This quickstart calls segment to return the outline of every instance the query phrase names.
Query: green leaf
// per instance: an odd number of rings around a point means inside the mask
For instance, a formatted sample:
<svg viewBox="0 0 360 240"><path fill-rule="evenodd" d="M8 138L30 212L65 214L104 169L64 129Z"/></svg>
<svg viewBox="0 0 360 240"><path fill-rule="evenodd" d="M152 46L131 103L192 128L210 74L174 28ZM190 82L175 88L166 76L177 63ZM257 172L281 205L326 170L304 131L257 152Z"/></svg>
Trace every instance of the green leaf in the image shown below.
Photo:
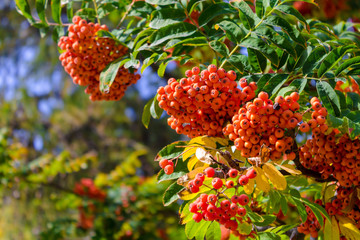
<svg viewBox="0 0 360 240"><path fill-rule="evenodd" d="M151 116L150 109L153 102L154 98L151 98L144 107L142 115L142 122L145 127L148 128L150 122Z"/></svg>
<svg viewBox="0 0 360 240"><path fill-rule="evenodd" d="M255 15L254 13L248 4L244 1L239 1L235 2L232 2L232 6L233 6L238 9L239 13L240 19L246 29L251 30L255 25Z"/></svg>
<svg viewBox="0 0 360 240"><path fill-rule="evenodd" d="M131 16L143 18L148 18L148 17L155 9L153 6L143 1L138 1L134 3L128 15L129 16Z"/></svg>
<svg viewBox="0 0 360 240"><path fill-rule="evenodd" d="M45 0L36 0L35 7L40 20L44 23L47 23L45 13L45 9L46 5Z"/></svg>
<svg viewBox="0 0 360 240"><path fill-rule="evenodd" d="M166 49L169 49L175 47L179 45L184 46L203 46L208 45L208 41L207 41L206 37L194 37L196 38L191 38L182 40L177 42L173 44L170 44L171 40L168 45L167 43Z"/></svg>
<svg viewBox="0 0 360 240"><path fill-rule="evenodd" d="M269 95L269 97L274 96L277 92L283 85L287 80L288 76L288 74L277 74L274 76L268 81L266 86L264 86L263 91L267 92Z"/></svg>
<svg viewBox="0 0 360 240"><path fill-rule="evenodd" d="M182 176L183 176L189 172L187 167L188 159L187 161L183 161L180 159L176 162L176 166L174 167L174 171L173 173L169 175L165 174L164 170L162 168L159 172L157 176L158 183L159 182L161 182L169 180L177 179Z"/></svg>
<svg viewBox="0 0 360 240"><path fill-rule="evenodd" d="M347 99L346 97L348 107L352 110L356 110L360 109L360 97L357 93L349 92L347 94Z"/></svg>
<svg viewBox="0 0 360 240"><path fill-rule="evenodd" d="M68 3L66 7L67 7L67 17L69 22L72 22L73 14L73 3L75 2L72 1L68 2Z"/></svg>
<svg viewBox="0 0 360 240"><path fill-rule="evenodd" d="M350 67L355 64L360 63L360 56L356 56L356 57L351 58L345 61L337 68L335 72L335 76L337 76L343 71L349 67Z"/></svg>
<svg viewBox="0 0 360 240"><path fill-rule="evenodd" d="M296 79L292 81L289 85L289 86L294 87L296 88L298 93L301 94L305 87L306 87L307 83L307 79Z"/></svg>
<svg viewBox="0 0 360 240"><path fill-rule="evenodd" d="M160 44L168 40L178 38L186 37L190 36L196 32L197 30L196 26L193 25L185 22L180 22L182 23L175 23L159 29L152 33L150 37L151 46L155 46Z"/></svg>
<svg viewBox="0 0 360 240"><path fill-rule="evenodd" d="M312 50L312 51L309 55L305 61L303 65L303 74L305 75L310 73L314 71L319 64L325 57L327 52L325 48L323 46L319 46Z"/></svg>
<svg viewBox="0 0 360 240"><path fill-rule="evenodd" d="M176 194L180 191L185 188L183 186L179 185L175 182L169 186L165 191L164 195L163 196L163 202L164 206L167 206L179 199L179 196Z"/></svg>
<svg viewBox="0 0 360 240"><path fill-rule="evenodd" d="M206 1L207 0L190 0L187 6L187 7L188 14L191 14L197 6L199 3Z"/></svg>
<svg viewBox="0 0 360 240"><path fill-rule="evenodd" d="M62 25L61 18L61 0L51 0L51 7L52 17L56 23L60 24L61 25Z"/></svg>
<svg viewBox="0 0 360 240"><path fill-rule="evenodd" d="M264 218L260 215L252 211L250 207L247 205L244 206L244 207L246 210L247 214L252 221L252 222L256 222L259 223L264 222Z"/></svg>
<svg viewBox="0 0 360 240"><path fill-rule="evenodd" d="M213 221L209 226L206 233L206 240L217 240L221 238L221 232L219 223L215 221Z"/></svg>
<svg viewBox="0 0 360 240"><path fill-rule="evenodd" d="M273 223L276 219L277 217L274 215L265 215L261 217L265 220L261 222L254 222L254 225L259 226L268 226Z"/></svg>
<svg viewBox="0 0 360 240"><path fill-rule="evenodd" d="M76 13L77 16L79 16L84 19L88 19L92 21L95 20L96 16L96 11L94 9L90 8L83 8L79 10Z"/></svg>
<svg viewBox="0 0 360 240"><path fill-rule="evenodd" d="M248 60L250 65L253 70L253 72L264 72L267 66L267 60L259 51L249 48L247 49L248 55Z"/></svg>
<svg viewBox="0 0 360 240"><path fill-rule="evenodd" d="M304 198L299 199L306 204L306 205L310 207L310 208L314 213L316 217L321 225L322 227L323 225L323 219L322 214L330 223L331 221L331 219L326 210L321 206L317 204L310 202L308 199Z"/></svg>
<svg viewBox="0 0 360 240"><path fill-rule="evenodd" d="M356 45L346 45L348 46L344 46L338 47L334 49L329 53L326 56L322 62L318 70L318 77L321 78L325 73L329 71L334 67L336 66L339 61L343 58L345 54L349 52L349 50L356 48Z"/></svg>
<svg viewBox="0 0 360 240"><path fill-rule="evenodd" d="M281 240L281 237L278 235L274 233L270 232L259 232L258 235L259 239L264 240Z"/></svg>
<svg viewBox="0 0 360 240"><path fill-rule="evenodd" d="M257 82L257 90L255 91L256 95L263 90L263 89L273 75L271 74L265 74L263 75L262 75L260 79Z"/></svg>
<svg viewBox="0 0 360 240"><path fill-rule="evenodd" d="M279 62L279 59L277 54L275 50L268 45L263 41L260 39L252 37L249 37L239 44L244 47L253 49L257 50L263 54L264 56L270 60L270 62L276 66L278 66Z"/></svg>
<svg viewBox="0 0 360 240"><path fill-rule="evenodd" d="M234 22L230 20L224 20L217 24L225 33L228 39L233 42L238 43L241 41L241 40L245 35L244 31Z"/></svg>
<svg viewBox="0 0 360 240"><path fill-rule="evenodd" d="M112 84L114 81L117 75L118 71L121 66L121 61L114 61L106 66L104 70L100 73L100 80L99 78L100 84L100 91L104 93L108 93Z"/></svg>
<svg viewBox="0 0 360 240"><path fill-rule="evenodd" d="M280 5L276 7L276 9L283 13L290 15L295 17L306 26L308 26L306 20L300 12L292 6L286 5Z"/></svg>
<svg viewBox="0 0 360 240"><path fill-rule="evenodd" d="M204 240L205 236L206 233L211 223L210 221L205 221L205 223L197 233L196 232L195 239L198 240Z"/></svg>
<svg viewBox="0 0 360 240"><path fill-rule="evenodd" d="M284 215L286 215L288 210L288 204L285 197L283 196L285 195L281 195L280 202L281 209Z"/></svg>
<svg viewBox="0 0 360 240"><path fill-rule="evenodd" d="M31 14L31 11L30 6L27 0L15 0L16 6L16 10L22 15L28 19L28 20L31 24L35 23L35 21Z"/></svg>
<svg viewBox="0 0 360 240"><path fill-rule="evenodd" d="M268 1L264 2L267 3L267 4L264 4L263 0L256 0L255 5L255 10L256 14L259 18L263 18L264 15L266 11L266 7L267 7Z"/></svg>
<svg viewBox="0 0 360 240"><path fill-rule="evenodd" d="M244 55L236 54L234 54L229 58L226 60L242 74L244 71L244 65L246 65L248 66L247 69L249 72L250 68L247 57Z"/></svg>
<svg viewBox="0 0 360 240"><path fill-rule="evenodd" d="M150 109L151 116L155 119L159 119L161 116L164 110L163 109L159 107L159 103L157 99L157 95L159 94L156 94L152 103Z"/></svg>
<svg viewBox="0 0 360 240"><path fill-rule="evenodd" d="M155 29L159 29L168 25L176 23L181 22L187 17L182 9L175 9L169 8L171 9L163 9L152 12L151 16L151 20L149 24L150 27Z"/></svg>
<svg viewBox="0 0 360 240"><path fill-rule="evenodd" d="M299 31L292 26L289 22L279 16L275 15L272 15L267 18L266 18L264 22L272 26L280 27L285 33L289 35L291 39L292 39L297 43L304 47L305 49L306 42L305 44L305 40Z"/></svg>
<svg viewBox="0 0 360 240"><path fill-rule="evenodd" d="M144 1L150 4L157 5L169 5L174 4L178 2L177 0L146 0Z"/></svg>
<svg viewBox="0 0 360 240"><path fill-rule="evenodd" d="M297 59L297 54L290 41L289 41L284 37L280 35L274 30L271 28L267 26L259 26L255 31L255 32L258 36L263 37L267 39L281 49L287 52L295 59Z"/></svg>
<svg viewBox="0 0 360 240"><path fill-rule="evenodd" d="M235 10L230 4L226 3L218 3L216 4L212 4L203 11L199 17L198 22L200 27L204 26L205 25L211 21L213 19L218 16L225 14L229 14L237 12Z"/></svg>
<svg viewBox="0 0 360 240"><path fill-rule="evenodd" d="M340 102L335 91L334 90L330 85L330 84L324 81L320 81L316 83L316 88L320 99L323 103L323 104L329 112L329 113L339 117L340 114Z"/></svg>
<svg viewBox="0 0 360 240"><path fill-rule="evenodd" d="M184 151L185 147L183 147L187 145L187 142L182 141L179 141L175 142L166 146L159 151L157 155L156 159L160 158L163 159L172 159L178 157Z"/></svg>
<svg viewBox="0 0 360 240"><path fill-rule="evenodd" d="M299 213L300 217L303 223L304 222L307 220L307 214L306 209L302 202L297 197L291 196L291 197L294 202Z"/></svg>
<svg viewBox="0 0 360 240"><path fill-rule="evenodd" d="M213 42L212 40L209 44L212 49L217 52L224 57L228 56L229 54L229 50L226 45L222 42L215 40Z"/></svg>
<svg viewBox="0 0 360 240"><path fill-rule="evenodd" d="M198 223L197 223L194 221L189 221L185 226L185 232L186 236L190 239L194 238L200 230L210 222L207 221L202 221Z"/></svg>

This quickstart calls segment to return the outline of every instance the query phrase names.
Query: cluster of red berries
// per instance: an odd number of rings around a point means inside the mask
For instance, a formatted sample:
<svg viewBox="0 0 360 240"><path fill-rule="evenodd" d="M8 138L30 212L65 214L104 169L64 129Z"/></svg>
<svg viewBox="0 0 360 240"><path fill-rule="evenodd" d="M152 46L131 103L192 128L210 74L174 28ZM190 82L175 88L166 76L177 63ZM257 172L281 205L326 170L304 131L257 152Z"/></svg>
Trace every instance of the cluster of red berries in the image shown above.
<svg viewBox="0 0 360 240"><path fill-rule="evenodd" d="M213 136L222 136L222 127L225 122L229 121L243 103L253 98L255 94L256 85L253 83L248 86L244 86L242 90L237 88L236 73L232 70L227 72L222 68L218 68L212 64L206 69L200 72L199 68L195 67L185 72L186 78L182 78L178 81L173 78L169 78L168 85L159 88L157 98L160 108L164 109L170 116L167 123L179 134L184 134L191 138L204 135Z"/></svg>
<svg viewBox="0 0 360 240"><path fill-rule="evenodd" d="M306 122L304 122L299 126L299 130L302 132L309 132L311 127L313 135L317 135L321 133L325 133L328 129L328 125L326 123L326 117L328 114L326 108L322 107L322 105L320 101L317 97L313 97L310 101L312 107L308 110L311 111L311 119Z"/></svg>
<svg viewBox="0 0 360 240"><path fill-rule="evenodd" d="M86 178L82 178L79 183L75 183L74 192L75 193L81 196L85 196L91 199L93 199L103 202L106 197L106 193L100 189L96 187L92 179Z"/></svg>
<svg viewBox="0 0 360 240"><path fill-rule="evenodd" d="M77 224L77 227L84 229L92 229L94 224L96 207L95 206L93 203L90 202L86 204L86 207L82 206L82 205L78 207L79 213L79 220Z"/></svg>
<svg viewBox="0 0 360 240"><path fill-rule="evenodd" d="M226 197L223 193L228 189L235 188L246 185L249 180L256 177L256 171L252 168L243 175L239 174L238 170L231 168L225 176L232 179L226 180L225 185L221 178L215 177L216 173L215 168L209 167L202 173L198 173L194 179L188 182L188 188L192 193L196 193L203 184L206 175L209 178L213 178L212 183L211 181L212 187L207 186L217 193L213 194L201 194L194 202L189 205L190 212L194 213L193 218L194 221L199 222L202 220L209 221L215 220L229 229L236 232L238 225L238 221L241 223L248 220L244 218L246 214L246 209L242 207L249 203L249 198L246 194L234 195L230 198Z"/></svg>
<svg viewBox="0 0 360 240"><path fill-rule="evenodd" d="M299 154L301 164L305 167L321 173L323 179L327 179L331 175L336 178L341 186L346 187L350 187L353 185L358 186L360 183L360 139L351 140L347 134L342 135L337 142L335 138L336 131L334 130L328 135L321 133L317 135L313 135L313 139L308 139L304 146L301 147Z"/></svg>
<svg viewBox="0 0 360 240"><path fill-rule="evenodd" d="M350 83L348 85L341 81L336 82L335 90L338 90L345 93L349 92L353 92L359 94L360 94L360 91L358 83L352 78L350 76ZM344 87L343 86L344 84L348 86Z"/></svg>
<svg viewBox="0 0 360 240"><path fill-rule="evenodd" d="M311 237L316 238L318 237L318 232L321 228L321 226L310 207L306 206L307 218L307 220L298 226L297 229L299 233L302 233L306 235L310 234ZM319 199L315 201L315 203L321 206L322 205L322 201Z"/></svg>
<svg viewBox="0 0 360 240"><path fill-rule="evenodd" d="M159 161L159 166L163 169L164 169L165 174L169 175L173 173L174 171L174 164L171 160L165 159L161 159L163 160Z"/></svg>
<svg viewBox="0 0 360 240"><path fill-rule="evenodd" d="M228 135L230 140L234 141L234 144L239 151L240 149L242 157L254 157L259 155L260 147L264 144L272 149L269 157L274 161L281 159L283 153L287 154L287 159L291 160L295 159L295 153L290 150L293 144L293 138L286 136L286 130L297 128L298 123L302 121L302 115L298 111L300 107L298 102L299 98L299 94L296 92L291 93L291 95L285 97L279 96L275 98L275 103L271 100L266 92L260 92L257 97L253 101L247 102L245 106L239 109L237 114L234 115L231 123L226 126L223 131L224 135ZM243 77L240 81L240 86L246 86L247 80Z"/></svg>
<svg viewBox="0 0 360 240"><path fill-rule="evenodd" d="M73 19L73 23L68 27L69 35L60 38L58 45L63 52L59 58L65 70L72 78L74 83L83 86L88 86L85 91L86 93L91 95L90 99L94 101L97 100L120 100L124 94L128 86L136 82L141 76L137 74L135 75L131 73L126 69L122 67L119 69L116 77L113 83L110 87L108 93L101 93L99 87L99 78L100 74L107 65L113 61L126 54L128 48L116 43L113 39L107 38L101 38L97 36L97 32L101 30L109 31L107 27L108 26L91 23L86 23L88 22L76 15Z"/></svg>

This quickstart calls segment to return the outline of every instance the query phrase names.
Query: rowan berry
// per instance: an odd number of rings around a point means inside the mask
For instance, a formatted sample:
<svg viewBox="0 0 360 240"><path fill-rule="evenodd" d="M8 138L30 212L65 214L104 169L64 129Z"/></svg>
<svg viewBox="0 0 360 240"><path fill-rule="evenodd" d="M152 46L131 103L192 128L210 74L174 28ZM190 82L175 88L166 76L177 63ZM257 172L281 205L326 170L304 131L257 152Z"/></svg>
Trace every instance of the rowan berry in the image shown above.
<svg viewBox="0 0 360 240"><path fill-rule="evenodd" d="M223 183L221 179L219 178L214 178L212 181L212 186L216 189L220 189L223 185Z"/></svg>
<svg viewBox="0 0 360 240"><path fill-rule="evenodd" d="M164 160L159 161L159 165L162 169L166 167L169 163L170 162L166 159L162 159Z"/></svg>
<svg viewBox="0 0 360 240"><path fill-rule="evenodd" d="M246 172L246 176L250 179L252 179L256 177L257 175L257 173L255 169L253 168L252 168Z"/></svg>
<svg viewBox="0 0 360 240"><path fill-rule="evenodd" d="M244 186L244 185L248 184L249 180L249 177L245 175L242 175L239 179L238 181L240 185Z"/></svg>
<svg viewBox="0 0 360 240"><path fill-rule="evenodd" d="M232 180L228 180L227 182L226 180L225 186L228 188L233 188L234 186L234 182Z"/></svg>
<svg viewBox="0 0 360 240"><path fill-rule="evenodd" d="M203 218L203 217L201 213L194 213L192 218L194 218L192 219L196 222L200 222Z"/></svg>
<svg viewBox="0 0 360 240"><path fill-rule="evenodd" d="M241 194L239 197L239 201L238 201L240 205L244 206L248 204L249 202L249 197L245 194Z"/></svg>
<svg viewBox="0 0 360 240"><path fill-rule="evenodd" d="M173 173L174 171L174 167L171 165L167 165L164 169L165 174L169 175Z"/></svg>
<svg viewBox="0 0 360 240"><path fill-rule="evenodd" d="M246 209L244 208L239 207L237 211L237 214L242 217L244 217L246 214Z"/></svg>
<svg viewBox="0 0 360 240"><path fill-rule="evenodd" d="M239 172L235 169L230 169L228 173L228 174L230 178L234 178L237 177L238 173Z"/></svg>
<svg viewBox="0 0 360 240"><path fill-rule="evenodd" d="M214 194L209 194L207 200L209 203L215 205L215 204L217 200L217 196Z"/></svg>

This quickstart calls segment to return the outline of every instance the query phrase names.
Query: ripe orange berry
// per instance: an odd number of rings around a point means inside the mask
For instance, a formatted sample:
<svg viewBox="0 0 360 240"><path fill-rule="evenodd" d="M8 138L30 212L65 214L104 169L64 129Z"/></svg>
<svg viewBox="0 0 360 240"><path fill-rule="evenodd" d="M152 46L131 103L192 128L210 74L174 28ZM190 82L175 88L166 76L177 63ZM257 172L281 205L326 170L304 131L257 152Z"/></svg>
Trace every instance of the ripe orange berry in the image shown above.
<svg viewBox="0 0 360 240"><path fill-rule="evenodd" d="M310 131L310 127L309 124L308 124L304 122L305 123L302 123L299 127L299 129L300 131L305 133L306 132Z"/></svg>

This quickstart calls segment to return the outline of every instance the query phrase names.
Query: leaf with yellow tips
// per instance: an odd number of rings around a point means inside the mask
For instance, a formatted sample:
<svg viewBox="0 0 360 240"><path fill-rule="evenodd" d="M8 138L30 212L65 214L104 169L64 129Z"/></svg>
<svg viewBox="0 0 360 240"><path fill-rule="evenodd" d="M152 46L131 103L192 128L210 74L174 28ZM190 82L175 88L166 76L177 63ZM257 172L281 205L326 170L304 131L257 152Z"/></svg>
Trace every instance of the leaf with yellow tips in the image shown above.
<svg viewBox="0 0 360 240"><path fill-rule="evenodd" d="M262 168L263 169L265 174L269 179L272 183L275 188L279 190L285 190L287 186L287 183L285 178L281 173L280 171L275 168L275 166L269 163L265 163Z"/></svg>
<svg viewBox="0 0 360 240"><path fill-rule="evenodd" d="M352 221L348 218L343 216L337 215L336 217L339 221L339 225L340 231L346 238L348 240L359 240L360 238L360 233L359 229L355 226L353 221Z"/></svg>
<svg viewBox="0 0 360 240"><path fill-rule="evenodd" d="M298 175L302 174L302 172L294 168L296 167L294 165L286 164L281 165L277 163L273 163L277 166L286 171L292 175Z"/></svg>

